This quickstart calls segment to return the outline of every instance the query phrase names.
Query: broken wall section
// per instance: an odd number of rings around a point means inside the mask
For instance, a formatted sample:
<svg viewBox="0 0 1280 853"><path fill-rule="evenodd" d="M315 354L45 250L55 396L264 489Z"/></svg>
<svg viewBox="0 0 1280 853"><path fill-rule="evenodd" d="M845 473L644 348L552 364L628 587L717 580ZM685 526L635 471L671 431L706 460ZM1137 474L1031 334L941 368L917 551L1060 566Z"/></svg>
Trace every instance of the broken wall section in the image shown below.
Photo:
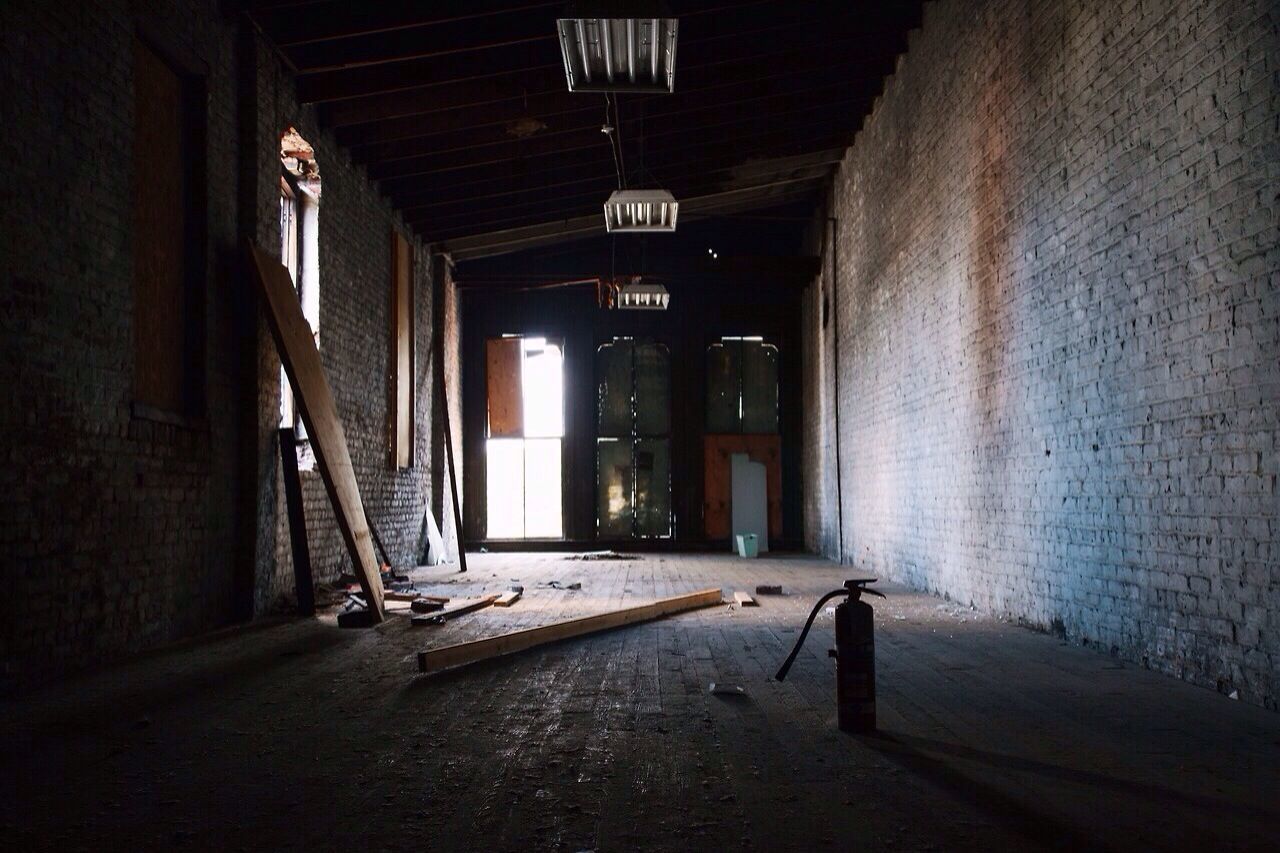
<svg viewBox="0 0 1280 853"><path fill-rule="evenodd" d="M256 93L256 233L260 246L276 255L280 246L278 137L292 126L313 146L324 188L318 219L321 360L341 419L367 518L385 546L393 566L411 566L423 563L427 541L426 510L432 505L436 431L433 427L436 384L433 380L435 300L431 259L365 173L318 123L314 108L297 103L293 79L265 40L255 36ZM258 318L257 472L258 516L254 605L257 614L292 605L294 583L287 514L281 481L276 432L280 420L279 358L264 319ZM413 251L413 465L394 469L389 459L392 277L391 235L393 227L410 239ZM313 575L317 582L330 581L353 568L317 468L300 472Z"/></svg>
<svg viewBox="0 0 1280 853"><path fill-rule="evenodd" d="M1274 708L1280 700L1280 575L1277 424L1280 420L1280 251L1276 236L1280 49L1274 5L1258 0L1092 4L945 1L926 5L925 22L842 164L833 189L839 271L839 432L844 530L833 530L835 490L818 476L806 479L812 545L872 572L1040 627L1151 667ZM806 316L809 439L808 472L828 458L834 423L819 300L811 295Z"/></svg>

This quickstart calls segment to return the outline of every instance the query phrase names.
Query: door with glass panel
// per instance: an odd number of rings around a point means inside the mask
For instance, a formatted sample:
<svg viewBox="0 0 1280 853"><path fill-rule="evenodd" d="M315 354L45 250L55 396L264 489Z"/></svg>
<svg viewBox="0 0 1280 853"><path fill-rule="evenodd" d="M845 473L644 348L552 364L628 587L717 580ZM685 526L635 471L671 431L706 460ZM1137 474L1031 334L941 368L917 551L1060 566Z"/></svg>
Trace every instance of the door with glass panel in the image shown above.
<svg viewBox="0 0 1280 853"><path fill-rule="evenodd" d="M559 343L540 337L507 336L486 340L487 423L486 428L486 537L492 539L563 538L562 493L562 448L565 428L563 350Z"/></svg>
<svg viewBox="0 0 1280 853"><path fill-rule="evenodd" d="M603 539L671 537L672 531L670 461L670 354L666 345L621 337L599 347L596 356L597 396L597 537Z"/></svg>

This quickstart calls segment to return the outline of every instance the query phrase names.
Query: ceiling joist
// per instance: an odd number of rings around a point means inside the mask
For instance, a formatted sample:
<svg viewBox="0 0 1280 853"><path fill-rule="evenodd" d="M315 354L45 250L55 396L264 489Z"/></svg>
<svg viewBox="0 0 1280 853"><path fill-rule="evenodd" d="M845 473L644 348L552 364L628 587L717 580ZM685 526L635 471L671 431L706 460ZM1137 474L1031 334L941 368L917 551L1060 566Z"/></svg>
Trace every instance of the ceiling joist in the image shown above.
<svg viewBox="0 0 1280 853"><path fill-rule="evenodd" d="M531 247L606 233L602 214L591 214L557 221L496 231L491 233L439 241L430 245L431 252L449 254L457 261L490 256ZM699 197L681 200L681 219L731 213L741 210L776 204L813 191L812 181L783 180Z"/></svg>
<svg viewBox="0 0 1280 853"><path fill-rule="evenodd" d="M774 0L666 0L679 23L679 60L673 94L617 96L607 116L603 96L568 93L555 22L564 11L563 0L388 0L364 5L343 0L220 0L228 12L248 14L296 72L299 100L316 105L317 118L388 197L418 234L459 261L542 246L603 233L603 202L620 182L633 189L668 188L680 203L680 227L697 233L699 221L785 206L790 225L752 231L756 241L772 231L807 228L807 206L815 203L906 44L907 32L920 21L921 0L889 4L778 3ZM608 122L618 147L600 130Z"/></svg>

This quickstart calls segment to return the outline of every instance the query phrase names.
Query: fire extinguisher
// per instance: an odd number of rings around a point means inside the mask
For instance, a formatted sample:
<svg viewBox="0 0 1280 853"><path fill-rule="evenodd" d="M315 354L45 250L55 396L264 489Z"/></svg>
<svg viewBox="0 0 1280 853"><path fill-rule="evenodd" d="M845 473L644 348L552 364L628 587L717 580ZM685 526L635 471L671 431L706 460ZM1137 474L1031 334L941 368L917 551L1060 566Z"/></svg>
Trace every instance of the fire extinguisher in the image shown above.
<svg viewBox="0 0 1280 853"><path fill-rule="evenodd" d="M867 587L875 578L845 580L843 588L824 594L814 607L792 651L775 676L778 681L784 680L799 652L817 615L828 600L840 596L848 597L835 608L835 648L828 651L828 655L836 659L836 676L839 729L848 732L874 731L876 727L874 635L873 608L860 599L862 592L884 598L883 594Z"/></svg>

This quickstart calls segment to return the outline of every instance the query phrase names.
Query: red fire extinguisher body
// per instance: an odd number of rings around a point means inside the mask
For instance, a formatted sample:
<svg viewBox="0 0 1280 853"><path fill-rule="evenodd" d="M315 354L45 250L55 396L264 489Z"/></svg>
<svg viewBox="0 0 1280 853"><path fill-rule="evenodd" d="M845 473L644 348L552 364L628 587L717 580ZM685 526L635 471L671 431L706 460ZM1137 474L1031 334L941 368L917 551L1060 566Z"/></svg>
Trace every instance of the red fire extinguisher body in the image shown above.
<svg viewBox="0 0 1280 853"><path fill-rule="evenodd" d="M885 598L884 594L868 587L877 578L867 577L846 580L843 588L826 593L815 604L791 652L775 676L776 680L783 681L797 657L808 633L824 604L833 598L844 596L846 600L835 607L835 648L828 652L836 661L836 679L839 729L848 732L868 732L876 729L874 609L860 598L864 594Z"/></svg>
<svg viewBox="0 0 1280 853"><path fill-rule="evenodd" d="M875 664L873 608L864 601L850 598L835 607L836 681L838 712L838 727L845 732L868 732L876 729Z"/></svg>

